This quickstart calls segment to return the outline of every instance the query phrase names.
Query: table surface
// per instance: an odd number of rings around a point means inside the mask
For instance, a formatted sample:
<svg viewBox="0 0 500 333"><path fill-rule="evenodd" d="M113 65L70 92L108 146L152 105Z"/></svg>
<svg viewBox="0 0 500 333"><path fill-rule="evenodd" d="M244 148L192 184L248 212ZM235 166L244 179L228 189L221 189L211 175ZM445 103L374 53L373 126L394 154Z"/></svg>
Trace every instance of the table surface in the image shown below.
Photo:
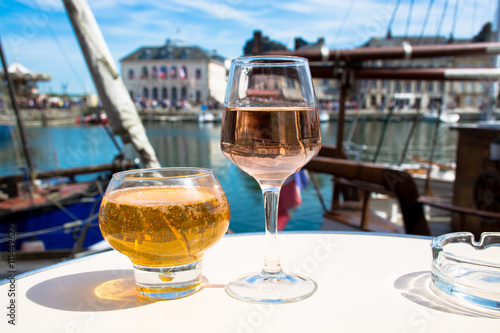
<svg viewBox="0 0 500 333"><path fill-rule="evenodd" d="M318 282L318 290L312 297L299 302L275 305L247 303L231 298L224 290L225 283L248 272L260 270L263 262L264 234L228 235L206 253L203 265L203 288L197 293L186 298L170 301L149 302L141 301L136 297L132 267L129 259L114 250L70 261L16 277L15 286L15 297L7 297L11 283L4 279L0 288L3 312L0 322L0 332L140 332L164 330L170 332L344 332L475 332L497 331L500 324L499 318L479 314L453 305L435 295L431 289L430 267L432 259L429 238L406 237L365 233L338 233L317 232L313 233L283 233L278 236L281 261L284 270L305 274ZM8 323L8 307L11 299L15 300L15 326Z"/></svg>

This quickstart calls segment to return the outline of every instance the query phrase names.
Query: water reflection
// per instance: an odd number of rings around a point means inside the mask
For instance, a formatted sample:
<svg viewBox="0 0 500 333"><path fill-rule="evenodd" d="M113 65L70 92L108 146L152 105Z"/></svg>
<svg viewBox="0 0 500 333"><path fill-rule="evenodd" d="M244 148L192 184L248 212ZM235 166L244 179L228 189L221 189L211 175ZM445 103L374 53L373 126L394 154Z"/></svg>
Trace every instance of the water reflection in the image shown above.
<svg viewBox="0 0 500 333"><path fill-rule="evenodd" d="M261 232L264 228L264 217L260 187L255 180L240 170L224 157L220 149L220 124L201 124L189 122L166 123L145 123L148 136L162 166L199 166L213 169L225 191L231 207L232 218L230 228L236 232ZM118 151L103 128L97 126L83 127L72 126L68 127L27 128L28 140L32 150L34 164L40 170L75 167L96 164L110 163ZM319 230L322 218L322 209L315 190L311 183L302 193L303 205L298 208L285 230ZM368 149L363 155L363 159L370 162L383 130L384 122L360 119L357 123L350 121L346 122L344 133L346 138L352 137L354 143L367 145ZM411 125L410 121L390 122L386 129L384 144L378 162L385 163L398 163L401 153ZM408 156L413 155L428 159L428 153L431 143L434 124L420 122L416 128L408 150ZM447 162L455 158L456 132L443 125L439 130L436 159L441 162ZM0 144L0 175L19 173L19 167L14 158L16 154L12 144L7 141ZM336 144L337 122L321 123L323 144ZM329 204L331 197L331 181L328 175L317 175L325 202ZM123 150L130 159L138 156L131 145L126 145Z"/></svg>

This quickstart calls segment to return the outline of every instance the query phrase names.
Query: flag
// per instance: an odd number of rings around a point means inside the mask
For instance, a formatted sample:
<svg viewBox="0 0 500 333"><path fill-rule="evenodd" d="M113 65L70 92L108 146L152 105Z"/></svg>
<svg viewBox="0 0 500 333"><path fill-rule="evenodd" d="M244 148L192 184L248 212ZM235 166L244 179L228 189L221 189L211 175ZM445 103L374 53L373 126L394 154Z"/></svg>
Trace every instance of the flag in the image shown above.
<svg viewBox="0 0 500 333"><path fill-rule="evenodd" d="M160 69L160 77L164 79L165 78L167 77L167 70L165 66L162 66Z"/></svg>
<svg viewBox="0 0 500 333"><path fill-rule="evenodd" d="M171 75L169 75L173 78L175 78L177 75L177 71L175 66L171 66Z"/></svg>
<svg viewBox="0 0 500 333"><path fill-rule="evenodd" d="M301 191L309 182L308 176L304 170L300 170L288 179L282 187L280 194L278 210L278 229L282 231L291 218L295 210L302 204Z"/></svg>
<svg viewBox="0 0 500 333"><path fill-rule="evenodd" d="M182 81L184 81L186 77L185 71L183 67L180 67L179 70L179 76Z"/></svg>

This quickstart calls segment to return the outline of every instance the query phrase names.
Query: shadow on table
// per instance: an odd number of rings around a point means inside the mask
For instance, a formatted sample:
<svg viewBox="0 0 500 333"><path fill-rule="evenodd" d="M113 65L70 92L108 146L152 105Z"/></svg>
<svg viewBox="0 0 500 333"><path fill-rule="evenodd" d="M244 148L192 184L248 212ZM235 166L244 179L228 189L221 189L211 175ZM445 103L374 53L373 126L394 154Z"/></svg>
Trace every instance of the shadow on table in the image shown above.
<svg viewBox="0 0 500 333"><path fill-rule="evenodd" d="M40 283L30 288L26 294L27 298L34 302L43 306L61 310L76 311L107 311L132 308L154 303L139 299L136 295L135 288L134 274L133 270L104 270L68 275L55 278Z"/></svg>
<svg viewBox="0 0 500 333"><path fill-rule="evenodd" d="M442 298L433 291L431 287L431 273L428 271L422 271L407 274L400 277L395 281L394 286L397 289L401 291L402 296L417 304L436 310L448 313L466 316L489 318L498 318L496 316L477 312L471 309L464 308L449 302Z"/></svg>

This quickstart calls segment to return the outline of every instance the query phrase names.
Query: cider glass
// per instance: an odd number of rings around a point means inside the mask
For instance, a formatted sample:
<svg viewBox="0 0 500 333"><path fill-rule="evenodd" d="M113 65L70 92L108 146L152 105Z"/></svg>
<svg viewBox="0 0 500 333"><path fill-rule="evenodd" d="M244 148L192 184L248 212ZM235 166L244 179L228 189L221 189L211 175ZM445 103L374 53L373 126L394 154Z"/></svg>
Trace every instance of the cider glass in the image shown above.
<svg viewBox="0 0 500 333"><path fill-rule="evenodd" d="M301 300L310 296L316 291L317 285L312 279L283 271L279 260L277 236L278 230L278 202L281 188L286 179L297 171L318 153L321 145L320 124L315 96L308 62L305 58L284 56L256 56L234 59L231 64L226 92L221 128L221 150L228 159L258 182L262 190L264 205L266 232L264 265L261 271L249 274L227 284L226 291L235 298L251 302L266 303L285 303Z"/></svg>
<svg viewBox="0 0 500 333"><path fill-rule="evenodd" d="M222 238L228 228L230 217L229 205L224 192L212 170L199 168L161 168L124 171L114 174L105 192L99 213L99 226L104 238L112 248L125 255L133 262L137 292L139 297L152 300L175 299L191 295L200 289L202 278L202 260L206 250Z"/></svg>

